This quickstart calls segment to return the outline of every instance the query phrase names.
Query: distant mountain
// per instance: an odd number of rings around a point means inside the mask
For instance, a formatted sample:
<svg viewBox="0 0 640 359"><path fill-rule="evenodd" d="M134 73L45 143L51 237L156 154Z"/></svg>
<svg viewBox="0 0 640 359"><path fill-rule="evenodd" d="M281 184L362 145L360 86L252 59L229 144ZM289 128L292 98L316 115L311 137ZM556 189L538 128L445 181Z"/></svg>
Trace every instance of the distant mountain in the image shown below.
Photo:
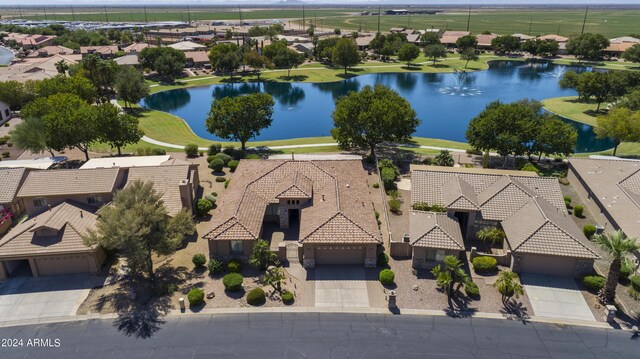
<svg viewBox="0 0 640 359"><path fill-rule="evenodd" d="M298 0L283 0L276 2L273 4L278 5L302 5L306 4L306 2Z"/></svg>

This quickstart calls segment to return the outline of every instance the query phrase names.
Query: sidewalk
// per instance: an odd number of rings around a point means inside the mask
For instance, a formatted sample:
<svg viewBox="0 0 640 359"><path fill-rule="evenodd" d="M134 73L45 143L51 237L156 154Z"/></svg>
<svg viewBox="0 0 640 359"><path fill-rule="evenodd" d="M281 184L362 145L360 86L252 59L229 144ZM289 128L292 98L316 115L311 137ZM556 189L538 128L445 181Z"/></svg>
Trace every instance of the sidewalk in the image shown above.
<svg viewBox="0 0 640 359"><path fill-rule="evenodd" d="M196 313L188 310L184 313L179 310L173 310L169 312L168 316L178 316L183 317L209 315L209 316L235 314L280 313L340 313L363 314L394 315L437 316L443 317L448 315L444 310L433 310L399 309L397 314L391 313L388 309L382 308L336 308L296 307L258 307L256 308L226 308L204 309ZM114 319L117 318L117 314L91 314L85 315L46 318L30 320L10 321L0 321L0 327L10 327L28 325L59 323L78 321ZM602 329L613 329L609 324L598 322L588 322L576 320L560 320L552 318L547 318L533 316L526 321L531 322L588 327ZM502 320L509 320L504 315L496 313L488 313L478 312L467 316L462 315L461 318L476 318Z"/></svg>

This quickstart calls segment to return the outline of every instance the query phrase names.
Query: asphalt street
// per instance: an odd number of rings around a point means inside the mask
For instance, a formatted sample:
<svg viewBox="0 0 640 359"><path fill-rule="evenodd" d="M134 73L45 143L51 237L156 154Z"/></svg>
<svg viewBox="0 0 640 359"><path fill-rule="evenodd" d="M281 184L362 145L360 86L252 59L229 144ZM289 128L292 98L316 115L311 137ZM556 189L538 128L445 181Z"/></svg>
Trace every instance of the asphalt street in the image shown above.
<svg viewBox="0 0 640 359"><path fill-rule="evenodd" d="M169 316L163 319L142 316L128 320L94 320L4 328L0 328L0 358L198 358L492 358L640 358L640 342L630 333L624 331L489 319L398 315L291 313L265 313L257 314Z"/></svg>

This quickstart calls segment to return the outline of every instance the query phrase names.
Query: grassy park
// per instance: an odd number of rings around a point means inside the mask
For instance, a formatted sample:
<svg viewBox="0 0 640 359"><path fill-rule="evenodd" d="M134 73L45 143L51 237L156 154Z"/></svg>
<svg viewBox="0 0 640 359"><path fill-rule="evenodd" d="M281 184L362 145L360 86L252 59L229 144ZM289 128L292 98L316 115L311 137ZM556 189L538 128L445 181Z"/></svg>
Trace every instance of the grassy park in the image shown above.
<svg viewBox="0 0 640 359"><path fill-rule="evenodd" d="M597 103L590 103L578 102L576 96L571 96L569 97L562 97L546 99L541 101L545 108L549 111L566 118L593 126L597 125L596 113Z"/></svg>

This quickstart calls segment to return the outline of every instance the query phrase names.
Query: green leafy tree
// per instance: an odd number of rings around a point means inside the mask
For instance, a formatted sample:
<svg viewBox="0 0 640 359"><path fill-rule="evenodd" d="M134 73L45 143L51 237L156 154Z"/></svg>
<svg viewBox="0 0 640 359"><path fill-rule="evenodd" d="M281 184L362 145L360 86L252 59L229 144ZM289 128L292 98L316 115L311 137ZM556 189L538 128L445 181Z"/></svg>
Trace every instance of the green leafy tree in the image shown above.
<svg viewBox="0 0 640 359"><path fill-rule="evenodd" d="M585 33L584 34L570 38L566 45L566 49L569 54L575 55L577 59L584 60L594 61L602 59L604 53L604 49L609 46L609 40L601 34Z"/></svg>
<svg viewBox="0 0 640 359"><path fill-rule="evenodd" d="M608 137L613 139L615 147L612 155L616 155L617 149L621 142L640 142L640 112L636 111L632 111L627 108L619 107L615 107L605 115L597 117L597 126L595 129L597 136L604 138Z"/></svg>
<svg viewBox="0 0 640 359"><path fill-rule="evenodd" d="M267 269L264 275L263 280L265 284L272 286L275 292L282 293L282 283L284 282L285 278L284 272L282 268L278 266L272 266Z"/></svg>
<svg viewBox="0 0 640 359"><path fill-rule="evenodd" d="M115 78L119 68L117 64L112 60L104 60L94 53L84 58L80 64L81 66L81 70L80 74L89 80L97 90L98 100L103 101L108 101L109 96L113 91L113 87L115 84Z"/></svg>
<svg viewBox="0 0 640 359"><path fill-rule="evenodd" d="M12 141L17 148L30 151L33 153L49 152L54 157L53 149L48 145L46 135L44 119L37 117L30 117L25 119L15 127L10 133Z"/></svg>
<svg viewBox="0 0 640 359"><path fill-rule="evenodd" d="M433 44L425 47L424 52L424 53L427 58L431 58L433 62L434 67L435 66L437 58L445 58L447 55L445 46L440 44Z"/></svg>
<svg viewBox="0 0 640 359"><path fill-rule="evenodd" d="M600 301L604 304L613 303L623 260L626 256L640 249L640 246L637 242L636 238L628 238L622 231L618 231L606 234L599 234L592 237L593 241L597 244L612 257L605 285L600 291L598 295Z"/></svg>
<svg viewBox="0 0 640 359"><path fill-rule="evenodd" d="M138 143L144 134L139 128L139 120L135 117L127 114L121 113L119 109L108 102L107 104L98 105L96 108L97 123L99 135L99 139L113 147L117 148L118 156L122 155L121 148L127 145Z"/></svg>
<svg viewBox="0 0 640 359"><path fill-rule="evenodd" d="M360 56L357 45L353 39L347 38L342 38L337 40L336 44L332 52L332 63L343 67L345 75L347 74L347 69L354 66L358 64L360 60Z"/></svg>
<svg viewBox="0 0 640 359"><path fill-rule="evenodd" d="M288 48L285 48L277 53L271 60L274 65L279 68L283 68L287 69L287 77L290 77L290 72L292 68L296 68L301 65L304 61L304 55L300 54L295 51Z"/></svg>
<svg viewBox="0 0 640 359"><path fill-rule="evenodd" d="M182 75L184 67L186 63L186 55L181 51L168 47L150 47L142 50L138 55L140 64L144 67L156 71L162 80L168 82L173 82L178 77Z"/></svg>
<svg viewBox="0 0 640 359"><path fill-rule="evenodd" d="M154 190L151 182L134 181L124 189L115 194L112 205L103 207L97 221L96 230L90 233L83 239L87 245L99 245L108 250L117 250L121 256L127 259L127 264L133 274L141 276L145 274L154 283L156 278L154 268L153 255L164 256L174 253L183 242L185 237L195 233L195 225L189 212L184 209L173 217L169 217L161 195Z"/></svg>
<svg viewBox="0 0 640 359"><path fill-rule="evenodd" d="M494 283L494 286L502 296L503 305L507 306L508 303L512 297L519 298L519 296L524 294L524 289L522 285L519 280L519 276L514 272L506 270L500 271L496 280Z"/></svg>
<svg viewBox="0 0 640 359"><path fill-rule="evenodd" d="M253 73L257 76L259 82L262 70L270 65L268 59L257 52L258 51L253 50L243 53L243 63L249 66L253 69Z"/></svg>
<svg viewBox="0 0 640 359"><path fill-rule="evenodd" d="M520 49L521 44L519 38L509 35L504 36L498 36L491 41L491 46L493 50L497 53L509 54Z"/></svg>
<svg viewBox="0 0 640 359"><path fill-rule="evenodd" d="M473 48L465 48L467 49L462 49L460 52L460 59L466 62L464 68L466 69L470 61L476 61L480 58L479 57L475 49Z"/></svg>
<svg viewBox="0 0 640 359"><path fill-rule="evenodd" d="M79 97L89 104L94 103L97 99L98 95L97 90L91 82L91 81L84 77L77 75L69 77L63 75L59 75L54 77L38 81L33 84L38 97L48 97L55 94L65 93L77 95Z"/></svg>
<svg viewBox="0 0 640 359"><path fill-rule="evenodd" d="M248 95L233 97L227 97L214 100L211 106L211 110L206 121L208 131L220 137L234 141L240 141L242 150L245 150L247 141L252 138L259 135L261 130L270 126L272 121L274 101L271 95L264 93L257 93Z"/></svg>
<svg viewBox="0 0 640 359"><path fill-rule="evenodd" d="M149 95L150 91L150 88L148 84L145 80L141 71L129 66L121 67L121 69L116 77L115 89L118 95L118 98L124 102L126 108L130 107L132 103L138 103L143 98Z"/></svg>
<svg viewBox="0 0 640 359"><path fill-rule="evenodd" d="M632 111L640 111L640 90L635 90L621 98L620 101L615 105L618 107L624 107Z"/></svg>
<svg viewBox="0 0 640 359"><path fill-rule="evenodd" d="M432 269L431 273L436 277L436 285L445 292L450 299L459 294L461 288L471 282L471 280L464 270L462 262L454 256L449 255L444 257L443 263L438 265Z"/></svg>
<svg viewBox="0 0 640 359"><path fill-rule="evenodd" d="M249 264L253 266L262 270L266 269L269 266L277 263L278 258L276 254L271 251L269 242L262 239L260 239L255 242L251 256L249 258Z"/></svg>
<svg viewBox="0 0 640 359"><path fill-rule="evenodd" d="M458 48L459 52L462 52L469 49L475 49L477 45L477 40L475 35L464 35L466 36L459 37L456 41L456 47Z"/></svg>
<svg viewBox="0 0 640 359"><path fill-rule="evenodd" d="M220 43L213 46L209 52L209 58L213 68L225 74L231 74L240 67L241 63L239 46L233 43Z"/></svg>
<svg viewBox="0 0 640 359"><path fill-rule="evenodd" d="M433 32L428 32L420 36L420 45L424 47L427 47L433 45L439 45L441 44L440 39L437 33Z"/></svg>
<svg viewBox="0 0 640 359"><path fill-rule="evenodd" d="M450 151L446 150L441 150L435 157L433 163L434 165L438 166L442 166L453 167L455 163L454 159L451 154Z"/></svg>
<svg viewBox="0 0 640 359"><path fill-rule="evenodd" d="M636 63L640 62L640 44L635 44L629 48L622 54L622 58L627 61Z"/></svg>
<svg viewBox="0 0 640 359"><path fill-rule="evenodd" d="M27 85L14 80L0 82L0 101L5 103L13 110L18 110L31 101L35 98L35 93L30 92Z"/></svg>
<svg viewBox="0 0 640 359"><path fill-rule="evenodd" d="M414 44L407 43L402 45L398 51L398 60L402 61L407 63L407 66L411 66L412 62L419 57L420 53L420 49Z"/></svg>
<svg viewBox="0 0 640 359"><path fill-rule="evenodd" d="M375 146L385 141L404 142L410 139L420 122L408 101L402 97L396 92L383 85L377 85L374 87L366 86L359 92L351 92L337 100L335 109L332 115L334 127L331 131L333 137L341 147L369 147L372 157L375 153Z"/></svg>
<svg viewBox="0 0 640 359"><path fill-rule="evenodd" d="M577 131L574 127L551 114L543 114L538 117L540 118L538 128L534 133L535 137L531 152L539 154L538 161L540 161L542 155L561 155L568 156L573 153L577 143Z"/></svg>

